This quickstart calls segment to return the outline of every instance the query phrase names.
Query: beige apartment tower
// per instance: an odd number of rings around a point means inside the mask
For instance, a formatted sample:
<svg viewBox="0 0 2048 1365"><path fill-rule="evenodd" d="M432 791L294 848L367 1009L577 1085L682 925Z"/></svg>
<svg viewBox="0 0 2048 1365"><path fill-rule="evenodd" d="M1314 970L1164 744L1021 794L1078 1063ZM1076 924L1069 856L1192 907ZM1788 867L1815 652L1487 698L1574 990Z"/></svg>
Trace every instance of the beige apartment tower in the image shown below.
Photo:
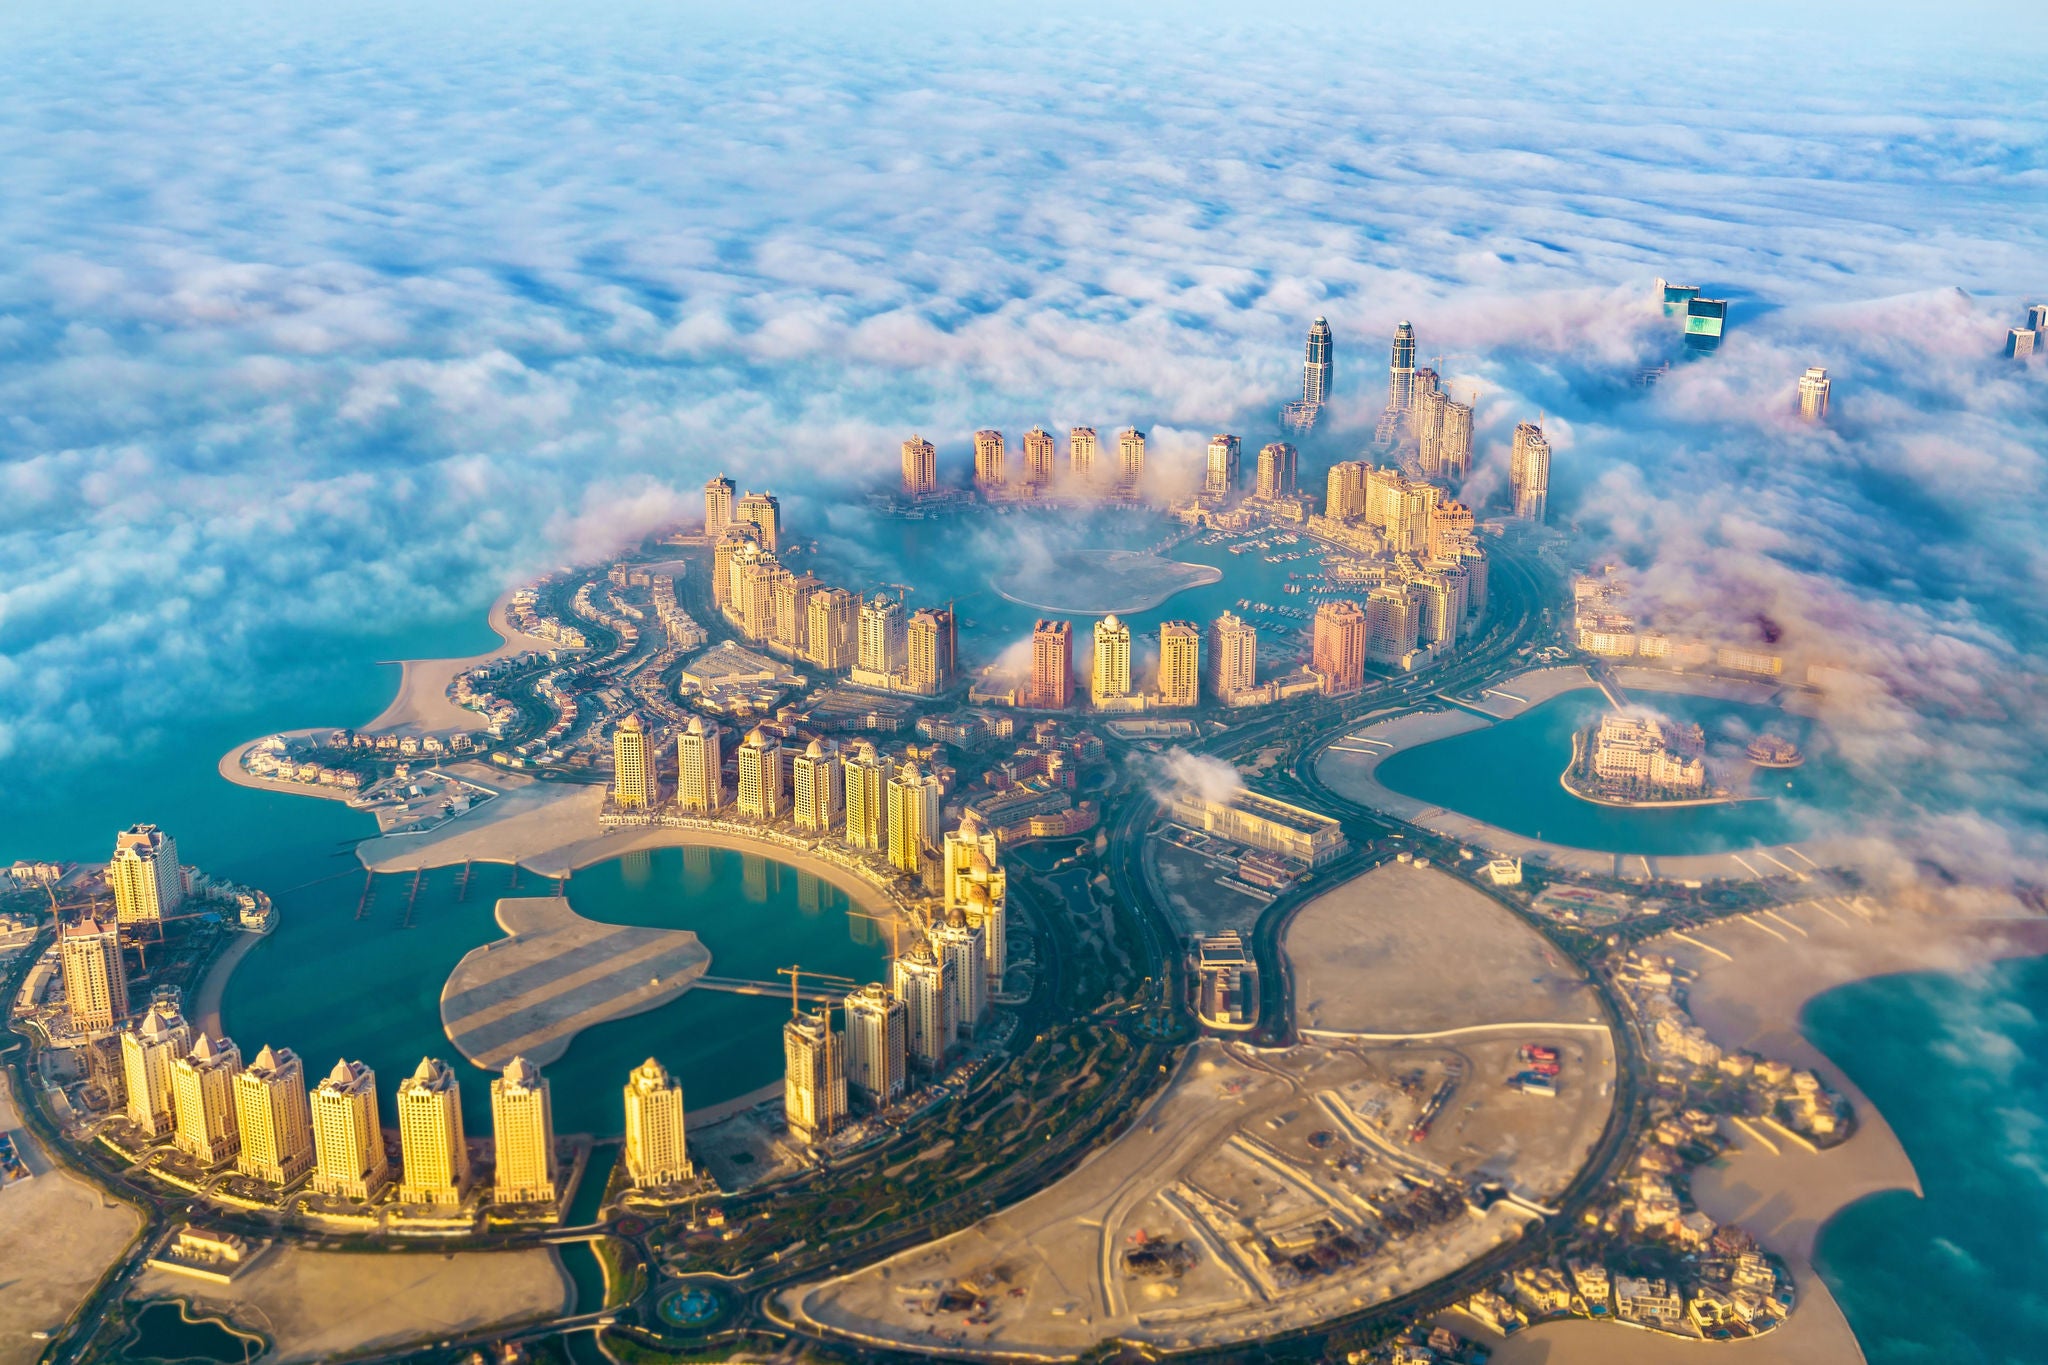
<svg viewBox="0 0 2048 1365"><path fill-rule="evenodd" d="M1191 707L1198 704L1200 697L1200 651L1201 633L1193 622L1181 620L1163 623L1160 636L1159 699L1163 707Z"/></svg>
<svg viewBox="0 0 2048 1365"><path fill-rule="evenodd" d="M951 609L924 608L910 615L907 628L906 662L908 682L914 690L929 695L941 691L952 682L955 670L956 626Z"/></svg>
<svg viewBox="0 0 2048 1365"><path fill-rule="evenodd" d="M650 1058L631 1072L624 1090L625 1132L624 1157L630 1182L637 1188L660 1188L686 1184L694 1179L694 1171L686 1150L684 1096L681 1088L655 1059Z"/></svg>
<svg viewBox="0 0 2048 1365"><path fill-rule="evenodd" d="M793 814L796 827L810 833L827 833L839 824L844 808L843 770L837 751L820 739L813 738L793 763Z"/></svg>
<svg viewBox="0 0 2048 1365"><path fill-rule="evenodd" d="M895 960L893 967L893 994L905 1007L905 1035L907 1055L912 1062L933 1071L941 1068L958 1035L944 964L921 934L910 950Z"/></svg>
<svg viewBox="0 0 2048 1365"><path fill-rule="evenodd" d="M424 1057L415 1072L398 1086L396 1103L401 1145L402 1172L399 1198L402 1202L440 1205L461 1203L469 1190L471 1173L461 1112L459 1083L452 1069L444 1061Z"/></svg>
<svg viewBox="0 0 2048 1365"><path fill-rule="evenodd" d="M553 1204L559 1191L549 1083L529 1060L516 1055L490 1084L495 1163L493 1197L500 1204Z"/></svg>
<svg viewBox="0 0 2048 1365"><path fill-rule="evenodd" d="M889 826L888 813L890 766L870 741L857 741L844 769L845 830L847 845L857 849L878 852L885 850Z"/></svg>
<svg viewBox="0 0 2048 1365"><path fill-rule="evenodd" d="M340 1061L310 1095L315 1157L312 1187L318 1193L361 1201L373 1199L389 1181L390 1171L380 1123L374 1071L360 1062Z"/></svg>
<svg viewBox="0 0 2048 1365"><path fill-rule="evenodd" d="M1373 590L1368 596L1366 606L1366 657L1373 662L1398 666L1417 645L1423 612L1420 592L1407 584L1387 584Z"/></svg>
<svg viewBox="0 0 2048 1365"><path fill-rule="evenodd" d="M1827 417L1831 385L1826 369L1821 367L1809 367L1799 381L1798 390L1798 408L1801 418L1810 422L1819 422Z"/></svg>
<svg viewBox="0 0 2048 1365"><path fill-rule="evenodd" d="M963 912L954 910L942 921L933 925L929 935L933 955L942 963L946 989L951 999L949 1010L959 1033L971 1035L977 1031L983 1020L988 1004L988 974L985 924L969 924Z"/></svg>
<svg viewBox="0 0 2048 1365"><path fill-rule="evenodd" d="M771 554L779 551L781 524L779 501L772 493L764 491L758 493L750 492L740 499L735 508L734 516L737 521L751 524L758 534L762 548Z"/></svg>
<svg viewBox="0 0 2048 1365"><path fill-rule="evenodd" d="M922 870L926 849L937 845L940 838L940 781L937 775L923 772L914 761L903 764L888 786L888 850L891 865L914 874Z"/></svg>
<svg viewBox="0 0 2048 1365"><path fill-rule="evenodd" d="M677 805L685 813L714 813L723 807L722 757L719 730L715 724L707 724L702 717L693 715L677 739L678 758Z"/></svg>
<svg viewBox="0 0 2048 1365"><path fill-rule="evenodd" d="M1297 491L1298 469L1298 452L1291 443L1269 443L1262 448L1257 459L1255 494L1257 498L1270 500L1290 497Z"/></svg>
<svg viewBox="0 0 2048 1365"><path fill-rule="evenodd" d="M736 487L733 481L721 473L713 476L704 486L705 519L705 535L714 542L731 526L734 520Z"/></svg>
<svg viewBox="0 0 2048 1365"><path fill-rule="evenodd" d="M986 492L998 491L1004 486L1006 479L1006 455L1003 436L998 430L984 429L976 432L973 437L975 477L976 486Z"/></svg>
<svg viewBox="0 0 2048 1365"><path fill-rule="evenodd" d="M1514 501L1514 517L1539 524L1546 520L1548 483L1550 471L1550 449L1539 423L1522 422L1515 427L1511 460L1511 479Z"/></svg>
<svg viewBox="0 0 2048 1365"><path fill-rule="evenodd" d="M1125 428L1119 436L1118 490L1127 495L1134 495L1142 489L1146 460L1146 434L1135 428Z"/></svg>
<svg viewBox="0 0 2048 1365"><path fill-rule="evenodd" d="M1464 480L1470 473L1473 450L1474 404L1456 402L1447 395L1442 399L1434 468L1429 472L1446 479Z"/></svg>
<svg viewBox="0 0 2048 1365"><path fill-rule="evenodd" d="M1366 514L1366 481L1368 466L1362 461L1347 461L1334 464L1328 473L1326 485L1325 514L1330 520L1345 523L1363 520Z"/></svg>
<svg viewBox="0 0 2048 1365"><path fill-rule="evenodd" d="M893 996L886 985L874 982L853 993L845 1001L844 1047L847 1085L872 1107L885 1107L901 1098L907 1088L906 1006Z"/></svg>
<svg viewBox="0 0 2048 1365"><path fill-rule="evenodd" d="M907 625L902 602L878 593L873 599L863 604L859 611L858 666L863 671L879 674L892 674L904 667L907 644Z"/></svg>
<svg viewBox="0 0 2048 1365"><path fill-rule="evenodd" d="M1091 699L1098 708L1121 701L1131 696L1131 638L1129 626L1113 613L1099 620L1094 628L1094 654L1091 678Z"/></svg>
<svg viewBox="0 0 2048 1365"><path fill-rule="evenodd" d="M741 814L758 820L772 820L782 815L786 807L783 782L782 749L779 740L757 727L747 735L737 752L738 807Z"/></svg>
<svg viewBox="0 0 2048 1365"><path fill-rule="evenodd" d="M114 896L117 922L123 924L157 923L180 907L184 896L184 882L174 839L152 824L137 824L118 834L115 850L105 876Z"/></svg>
<svg viewBox="0 0 2048 1365"><path fill-rule="evenodd" d="M290 1050L265 1046L234 1080L234 1099L241 1146L236 1168L243 1174L281 1188L296 1182L313 1168L314 1156L311 1113L301 1060Z"/></svg>
<svg viewBox="0 0 2048 1365"><path fill-rule="evenodd" d="M936 453L933 444L916 434L904 442L901 447L903 492L910 497L920 497L937 491Z"/></svg>
<svg viewBox="0 0 2048 1365"><path fill-rule="evenodd" d="M837 671L851 668L857 660L857 622L861 603L857 595L843 588L824 588L814 593L807 604L806 657L821 668Z"/></svg>
<svg viewBox="0 0 2048 1365"><path fill-rule="evenodd" d="M795 574L783 568L776 576L773 585L773 639L799 658L807 655L809 599L823 587L821 580L810 574Z"/></svg>
<svg viewBox="0 0 2048 1365"><path fill-rule="evenodd" d="M1022 449L1024 468L1024 483L1036 492L1042 492L1054 483L1056 448L1053 436L1041 426L1034 426L1023 436Z"/></svg>
<svg viewBox="0 0 2048 1365"><path fill-rule="evenodd" d="M815 1014L798 1013L785 1024L783 1032L785 1055L785 1114L791 1136L808 1145L815 1144L843 1127L847 1111L847 1085L841 1035L831 1029L830 1006L821 1006Z"/></svg>
<svg viewBox="0 0 2048 1365"><path fill-rule="evenodd" d="M1323 603L1316 613L1313 638L1313 667L1322 680L1323 690L1330 695L1345 695L1359 691L1363 685L1366 638L1365 613L1356 601L1341 599Z"/></svg>
<svg viewBox="0 0 2048 1365"><path fill-rule="evenodd" d="M171 1134L175 1119L174 1064L188 1052L193 1037L173 998L159 998L121 1037L123 1073L127 1097L127 1117L142 1133L154 1139Z"/></svg>
<svg viewBox="0 0 2048 1365"><path fill-rule="evenodd" d="M1032 673L1030 687L1030 703L1034 708L1063 709L1071 705L1073 696L1073 659L1071 623L1063 620L1040 619L1035 624L1032 639Z"/></svg>
<svg viewBox="0 0 2048 1365"><path fill-rule="evenodd" d="M1225 612L1212 624L1210 636L1210 666L1212 691L1218 699L1225 699L1254 687L1257 680L1257 632L1255 627L1230 612Z"/></svg>
<svg viewBox="0 0 2048 1365"><path fill-rule="evenodd" d="M619 811L645 811L655 806L658 796L653 758L647 734L637 714L628 714L617 723L613 733L614 803Z"/></svg>
<svg viewBox="0 0 2048 1365"><path fill-rule="evenodd" d="M118 923L89 918L62 926L59 942L60 965L69 1022L76 1032L111 1029L129 1014L128 981L121 953Z"/></svg>
<svg viewBox="0 0 2048 1365"><path fill-rule="evenodd" d="M173 1062L171 1075L176 1114L174 1138L176 1147L209 1169L232 1160L240 1150L234 1085L241 1068L240 1054L232 1042L224 1038L217 1043L203 1031L187 1054Z"/></svg>
<svg viewBox="0 0 2048 1365"><path fill-rule="evenodd" d="M1077 426L1070 429L1069 462L1069 477L1076 483L1085 487L1095 482L1099 455L1097 432L1091 427Z"/></svg>
<svg viewBox="0 0 2048 1365"><path fill-rule="evenodd" d="M1205 470L1204 491L1206 495L1220 497L1234 492L1239 486L1242 443L1236 435L1219 434L1213 436L1207 447Z"/></svg>

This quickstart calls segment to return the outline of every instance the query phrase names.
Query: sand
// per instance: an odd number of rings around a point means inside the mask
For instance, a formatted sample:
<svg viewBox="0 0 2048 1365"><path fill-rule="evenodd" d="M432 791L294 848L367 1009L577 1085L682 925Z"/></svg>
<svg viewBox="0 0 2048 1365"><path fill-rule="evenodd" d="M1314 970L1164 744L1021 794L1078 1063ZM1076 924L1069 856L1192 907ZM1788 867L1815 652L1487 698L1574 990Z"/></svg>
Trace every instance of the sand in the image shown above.
<svg viewBox="0 0 2048 1365"><path fill-rule="evenodd" d="M181 1296L221 1311L238 1324L262 1331L276 1342L267 1362L317 1361L372 1348L390 1349L409 1343L550 1317L568 1310L573 1290L565 1274L549 1251L342 1253L278 1245L227 1286L160 1270L148 1270L137 1280L131 1298Z"/></svg>
<svg viewBox="0 0 2048 1365"><path fill-rule="evenodd" d="M589 865L645 849L692 846L725 848L758 854L814 874L841 890L862 912L882 918L894 912L892 897L865 875L826 856L831 844L818 851L751 832L743 825L700 828L668 826L630 826L606 831L598 824L606 790L600 786L530 781L521 786L506 786L503 794L471 813L421 836L384 836L358 844L358 857L374 872L397 872L451 865L467 861L515 863L541 876L562 876Z"/></svg>
<svg viewBox="0 0 2048 1365"><path fill-rule="evenodd" d="M360 729L367 734L402 733L444 735L458 731L474 731L484 728L478 714L453 704L446 694L456 676L479 664L531 650L559 649L559 643L516 632L509 623L508 612L511 596L509 591L492 606L488 618L490 626L500 637L500 644L488 652L468 657L400 661L401 677L397 695L384 711Z"/></svg>
<svg viewBox="0 0 2048 1365"><path fill-rule="evenodd" d="M0 1131L11 1132L34 1176L0 1188L0 1365L28 1365L39 1357L45 1343L33 1340L30 1333L54 1331L68 1319L109 1266L116 1262L142 1228L140 1214L57 1166L20 1124L6 1073L0 1073Z"/></svg>
<svg viewBox="0 0 2048 1365"><path fill-rule="evenodd" d="M1296 913L1286 929L1284 947L1293 966L1296 1024L1301 1030L1376 1036L1429 1034L1478 1026L1538 1022L1601 1026L1596 996L1576 966L1492 899L1437 868L1388 862L1321 895Z"/></svg>
<svg viewBox="0 0 2048 1365"><path fill-rule="evenodd" d="M517 1054L540 1066L558 1059L582 1029L648 1011L679 997L710 967L711 955L691 931L605 925L579 916L564 897L504 898L496 903L496 920L509 936L471 950L457 965L443 989L440 1007L444 1032L469 1061L483 1069L500 1070Z"/></svg>
<svg viewBox="0 0 2048 1365"><path fill-rule="evenodd" d="M1802 1298L1790 1320L1761 1337L1733 1342L1705 1342L1622 1324L1572 1320L1529 1327L1507 1341L1463 1314L1447 1314L1442 1321L1454 1332L1486 1342L1494 1365L1699 1365L1864 1365L1863 1355L1840 1308L1816 1276L1802 1280Z"/></svg>
<svg viewBox="0 0 2048 1365"><path fill-rule="evenodd" d="M1584 666L1573 665L1532 670L1492 684L1485 689L1477 701L1469 704L1501 719L1510 719L1544 702L1571 691L1598 685Z"/></svg>

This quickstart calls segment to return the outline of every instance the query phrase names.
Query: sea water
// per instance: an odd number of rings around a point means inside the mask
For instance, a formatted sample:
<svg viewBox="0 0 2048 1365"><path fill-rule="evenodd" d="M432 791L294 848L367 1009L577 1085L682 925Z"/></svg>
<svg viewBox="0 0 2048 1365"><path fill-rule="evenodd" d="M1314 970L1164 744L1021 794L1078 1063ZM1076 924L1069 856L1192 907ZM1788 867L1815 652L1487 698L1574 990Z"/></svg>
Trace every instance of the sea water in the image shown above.
<svg viewBox="0 0 2048 1365"><path fill-rule="evenodd" d="M1910 1365L1930 1361L1966 1361L2000 1365L2048 1360L2048 959L2005 962L1968 975L1908 974L1852 983L1810 1001L1801 1023L1808 1037L1850 1076L1882 1113L1911 1158L1926 1197L1894 1192L1869 1197L1845 1209L1822 1231L1817 1266L1838 1299L1871 1365Z"/></svg>

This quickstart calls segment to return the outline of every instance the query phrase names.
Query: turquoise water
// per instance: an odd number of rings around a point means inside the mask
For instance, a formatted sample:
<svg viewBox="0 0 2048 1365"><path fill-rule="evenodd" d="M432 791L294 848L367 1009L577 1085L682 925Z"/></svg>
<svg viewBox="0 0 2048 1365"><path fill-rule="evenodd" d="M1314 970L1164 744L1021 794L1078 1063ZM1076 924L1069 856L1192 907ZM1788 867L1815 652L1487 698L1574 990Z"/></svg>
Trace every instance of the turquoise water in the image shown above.
<svg viewBox="0 0 2048 1365"><path fill-rule="evenodd" d="M459 867L428 871L407 917L413 874L378 875L369 905L357 919L365 877L359 870L300 888L279 899L280 924L237 968L223 999L223 1026L248 1056L266 1042L294 1047L316 1077L343 1055L370 1064L385 1095L428 1054L455 1062L463 1088L465 1119L474 1134L488 1133L488 1075L460 1060L441 1030L438 998L449 974L468 950L501 935L492 915L499 896L550 894L554 882L500 865L478 864L466 899L457 900ZM566 891L577 912L610 924L693 929L710 951L714 974L775 982L775 968L794 964L865 980L880 979L886 945L870 920L850 914L846 895L820 879L752 854L720 849L672 848L629 854L575 873ZM775 1080L781 1073L780 1027L789 1006L779 999L695 990L653 1011L584 1030L560 1059L546 1065L558 1131L615 1135L621 1130L620 1090L630 1069L652 1054L679 1078L691 1107L717 1104Z"/></svg>
<svg viewBox="0 0 2048 1365"><path fill-rule="evenodd" d="M991 515L983 509L921 521L886 520L863 524L859 538L820 535L816 558L793 560L829 582L872 592L884 584L908 584L911 607L953 601L959 620L962 664L976 667L994 660L1005 648L1029 636L1035 618L1050 614L1007 600L989 586L1021 564L1057 560L1066 549L1146 550L1187 528L1155 510L1017 509ZM1212 546L1201 544L1205 531L1163 552L1169 560L1217 567L1225 576L1219 583L1186 589L1148 610L1121 613L1138 637L1155 633L1162 622L1185 618L1205 624L1243 599L1312 612L1316 598L1282 593L1291 573L1306 579L1320 570L1321 547L1304 537L1297 543L1233 556L1227 548L1238 536ZM1291 657L1307 620L1246 615L1260 628L1262 659ZM1090 618L1074 617L1076 662L1085 666ZM1263 555L1305 552L1302 558L1269 565Z"/></svg>
<svg viewBox="0 0 2048 1365"><path fill-rule="evenodd" d="M575 1299L572 1311L576 1313L593 1312L603 1308L605 1300L605 1282L603 1269L591 1244L585 1241L563 1244L559 1249L565 1267L568 1271L575 1287Z"/></svg>
<svg viewBox="0 0 2048 1365"><path fill-rule="evenodd" d="M1871 1365L1958 1361L2011 1365L2048 1359L2048 1074L2048 960L2029 958L1966 976L1914 974L1854 983L1814 999L1804 1012L1803 1029L1868 1094L1902 1142L1926 1192L1923 1200L1902 1192L1874 1196L1845 1209L1822 1233L1817 1266L1840 1301Z"/></svg>
<svg viewBox="0 0 2048 1365"><path fill-rule="evenodd" d="M1378 765L1377 779L1391 790L1463 813L1522 835L1597 851L1673 856L1740 849L1799 838L1797 806L1830 797L1838 782L1825 753L1813 753L1800 769L1756 772L1753 792L1772 799L1706 807L1646 811L1607 807L1576 798L1558 780L1571 757L1573 733L1609 708L1603 693L1590 687L1562 694L1508 721L1438 740L1390 756ZM1772 708L1659 692L1638 699L1671 716L1700 724L1708 735L1710 751L1719 753L1718 735L1732 744L1766 725L1809 745L1806 724Z"/></svg>

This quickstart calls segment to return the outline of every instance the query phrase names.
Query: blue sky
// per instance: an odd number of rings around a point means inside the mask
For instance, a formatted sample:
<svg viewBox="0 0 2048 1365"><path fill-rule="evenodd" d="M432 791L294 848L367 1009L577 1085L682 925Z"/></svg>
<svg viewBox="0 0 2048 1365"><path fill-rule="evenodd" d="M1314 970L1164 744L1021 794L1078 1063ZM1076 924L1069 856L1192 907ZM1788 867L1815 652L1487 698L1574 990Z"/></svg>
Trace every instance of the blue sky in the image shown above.
<svg viewBox="0 0 2048 1365"><path fill-rule="evenodd" d="M1732 631L1762 615L1785 625L1795 661L1835 669L1836 723L1894 830L1914 830L1995 878L2038 865L2044 579L2039 536L2048 373L1995 360L2023 302L2048 297L2048 126L2038 82L2048 38L2033 10L1714 7L1645 26L1621 6L1531 21L1515 6L1447 14L1260 7L889 9L638 6L426 6L67 6L0 17L0 26L0 694L0 773L43 771L78 729L146 731L187 707L259 687L236 647L276 619L325 630L370 610L440 611L563 558L592 555L685 512L713 468L783 491L793 516L846 522L833 497L891 467L902 436L922 430L956 466L975 426L1145 425L1166 468L1186 467L1211 430L1261 431L1296 380L1302 327L1326 312L1339 336L1339 431L1370 423L1386 335L1406 316L1460 387L1481 389L1482 492L1517 419L1552 413L1560 508L1641 568L1641 596L1672 627ZM1701 283L1736 300L1729 346L1640 398L1618 379L1670 349L1648 291L1657 275ZM1785 421L1792 382L1807 363L1835 373L1838 421L1821 433ZM1969 756L1967 781L1936 761L1946 747Z"/></svg>

